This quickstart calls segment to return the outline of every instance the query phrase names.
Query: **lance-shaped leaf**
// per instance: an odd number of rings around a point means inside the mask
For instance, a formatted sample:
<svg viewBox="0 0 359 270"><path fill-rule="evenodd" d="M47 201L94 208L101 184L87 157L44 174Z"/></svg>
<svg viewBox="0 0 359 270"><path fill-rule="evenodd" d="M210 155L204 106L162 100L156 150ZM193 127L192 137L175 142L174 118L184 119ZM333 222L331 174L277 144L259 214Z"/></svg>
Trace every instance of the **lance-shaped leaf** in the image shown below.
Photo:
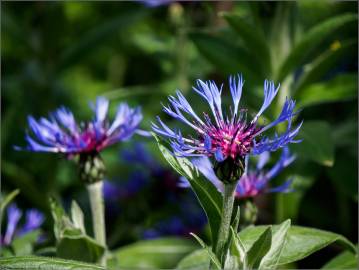
<svg viewBox="0 0 359 270"><path fill-rule="evenodd" d="M336 242L353 253L356 253L356 247L346 238L338 234L321 230L298 226L291 226L287 233L287 239L285 243L278 262L278 265L286 264L300 260L325 247L335 242ZM251 226L241 231L239 235L247 251L250 250L254 243L263 232L268 229L269 226ZM278 230L279 226L273 226L273 230L274 234Z"/></svg>
<svg viewBox="0 0 359 270"><path fill-rule="evenodd" d="M283 249L286 239L288 230L289 230L291 222L290 220L287 220L278 226L280 227L273 233L272 240L272 244L269 251L268 252L261 261L259 268L262 269L272 269L276 268L277 265Z"/></svg>
<svg viewBox="0 0 359 270"><path fill-rule="evenodd" d="M207 216L211 231L212 239L212 243L217 243L217 236L220 224L221 217L222 201L222 196L213 184L202 176L198 172L191 162L188 159L184 158L175 157L162 143L159 137L153 134L157 141L160 150L163 156L167 161L178 173L187 178L199 201Z"/></svg>
<svg viewBox="0 0 359 270"><path fill-rule="evenodd" d="M323 40L331 35L336 31L349 23L354 23L357 19L357 14L343 14L329 19L319 24L308 30L299 42L298 42L284 62L281 67L279 75L277 79L278 81L282 81L294 68L299 66L305 61L307 56L315 50L320 44Z"/></svg>
<svg viewBox="0 0 359 270"><path fill-rule="evenodd" d="M252 269L257 269L262 259L267 253L270 250L272 242L272 230L271 225L264 230L250 248L247 253L247 263L249 268Z"/></svg>
<svg viewBox="0 0 359 270"><path fill-rule="evenodd" d="M81 262L56 258L43 257L31 256L17 256L15 257L0 258L0 269L16 269L29 270L40 269L63 270L105 270L105 268L92 264L83 263Z"/></svg>
<svg viewBox="0 0 359 270"><path fill-rule="evenodd" d="M218 269L222 269L221 264L219 260L211 249L211 248L206 245L202 239L195 234L194 233L190 233L199 243L202 247L202 248L206 250L211 260L217 268Z"/></svg>
<svg viewBox="0 0 359 270"><path fill-rule="evenodd" d="M248 49L252 52L253 56L256 57L257 61L262 64L262 68L265 73L270 73L271 64L270 55L270 51L264 36L260 29L254 26L249 24L243 19L238 15L230 13L222 13L222 14L232 28L237 32L239 36L243 41Z"/></svg>

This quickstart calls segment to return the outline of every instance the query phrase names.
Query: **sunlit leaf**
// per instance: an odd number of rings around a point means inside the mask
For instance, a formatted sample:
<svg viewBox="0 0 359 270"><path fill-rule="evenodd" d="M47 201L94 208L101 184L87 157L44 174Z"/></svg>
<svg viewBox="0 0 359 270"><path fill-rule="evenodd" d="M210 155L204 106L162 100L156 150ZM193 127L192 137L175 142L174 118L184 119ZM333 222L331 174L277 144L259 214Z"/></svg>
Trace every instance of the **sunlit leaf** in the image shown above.
<svg viewBox="0 0 359 270"><path fill-rule="evenodd" d="M0 269L16 269L31 270L40 269L63 270L104 270L106 269L96 265L84 263L76 261L67 260L56 258L43 257L29 256L18 256L14 257L0 258Z"/></svg>
<svg viewBox="0 0 359 270"><path fill-rule="evenodd" d="M335 102L349 100L356 98L358 95L357 91L358 87L357 82L358 76L355 74L342 74L344 75L339 75L328 81L322 83L318 83L312 84L305 88L300 91L295 97L299 102L298 107L302 107L315 105L324 103L329 102Z"/></svg>
<svg viewBox="0 0 359 270"><path fill-rule="evenodd" d="M335 242L352 252L356 253L356 247L346 238L338 234L326 231L306 227L296 226L291 226L287 234L287 239L284 246L279 260L277 265L283 265L300 260L322 249ZM253 246L253 244L268 227L269 226L251 226L240 232L239 235L247 251ZM276 233L279 227L277 226L273 226L273 233Z"/></svg>
<svg viewBox="0 0 359 270"><path fill-rule="evenodd" d="M137 269L141 268L154 269L163 269L174 268L179 261L186 255L193 251L198 247L194 241L187 239L172 237L140 241L113 251L113 258L109 262L110 269L128 268Z"/></svg>

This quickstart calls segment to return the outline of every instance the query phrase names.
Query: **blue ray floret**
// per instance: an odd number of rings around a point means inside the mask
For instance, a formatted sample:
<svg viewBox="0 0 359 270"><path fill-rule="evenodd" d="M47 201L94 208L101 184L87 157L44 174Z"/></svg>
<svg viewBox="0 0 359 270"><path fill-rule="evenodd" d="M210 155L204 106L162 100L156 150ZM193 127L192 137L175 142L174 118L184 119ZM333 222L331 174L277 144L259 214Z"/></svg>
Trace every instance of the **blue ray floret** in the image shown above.
<svg viewBox="0 0 359 270"><path fill-rule="evenodd" d="M111 124L108 118L109 101L103 97L98 97L95 104L91 104L91 107L94 111L95 115L92 120L84 123L77 124L75 119L71 111L65 107L61 107L50 115L48 119L44 118L36 120L31 116L27 117L32 136L29 133L26 135L27 147L24 148L16 147L16 149L22 149L39 152L46 152L63 153L70 156L76 154L98 152L104 148L117 142L129 139L138 129L139 124L142 119L142 115L139 107L135 108L130 108L126 103L122 103L118 106L116 115Z"/></svg>
<svg viewBox="0 0 359 270"><path fill-rule="evenodd" d="M10 245L14 238L35 230L40 228L44 221L44 215L36 209L31 209L26 212L25 222L23 225L19 225L20 220L23 214L21 210L14 204L9 205L7 209L7 224L6 228L5 233L0 239L1 245Z"/></svg>
<svg viewBox="0 0 359 270"><path fill-rule="evenodd" d="M242 90L244 83L243 79L241 75L229 77L229 87L233 102L233 108L230 108L226 114L222 107L222 102L221 97L223 86L219 87L212 81L205 82L198 80L193 90L201 96L209 105L211 113L204 113L202 118L198 116L182 93L178 90L175 96L169 96L169 105L164 107L165 113L189 126L195 131L195 135L183 136L180 130L173 130L170 128L157 117L158 123L152 123L153 130L158 134L169 139L174 154L181 157L197 157L201 156L214 157L216 161L221 162L231 157L234 161L243 160L248 154L258 155L266 151L274 151L285 146L289 143L296 143L300 141L294 140L300 129L301 123L292 129L292 121L297 112L294 113L295 101L291 99L287 99L278 118L268 124L263 126L258 123L260 117L273 101L279 90L279 85L276 87L273 82L265 80L264 85L264 101L259 111L251 121L247 121L247 111L239 108L239 104L242 94ZM264 132L282 122L287 122L287 129L281 134L276 134L271 138L265 136Z"/></svg>

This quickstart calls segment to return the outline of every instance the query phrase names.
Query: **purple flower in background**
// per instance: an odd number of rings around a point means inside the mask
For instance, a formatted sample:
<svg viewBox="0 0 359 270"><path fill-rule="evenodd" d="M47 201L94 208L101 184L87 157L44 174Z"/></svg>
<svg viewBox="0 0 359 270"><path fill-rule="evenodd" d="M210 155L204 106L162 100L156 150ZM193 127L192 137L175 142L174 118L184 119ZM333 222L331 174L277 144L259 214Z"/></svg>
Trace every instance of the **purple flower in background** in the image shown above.
<svg viewBox="0 0 359 270"><path fill-rule="evenodd" d="M40 152L46 152L63 153L70 157L76 154L99 152L104 148L115 143L129 139L137 130L139 124L142 119L142 115L139 107L132 109L125 103L121 103L118 107L116 115L112 123L109 121L108 116L109 101L103 97L98 97L95 105L90 104L95 113L94 119L84 123L77 124L73 115L69 109L62 107L50 114L48 119L42 117L37 121L31 116L28 117L28 122L34 138L27 134L26 137L27 144L26 150ZM19 146L15 149L22 149Z"/></svg>
<svg viewBox="0 0 359 270"><path fill-rule="evenodd" d="M176 1L173 0L137 0L137 2L142 3L146 6L151 7L158 7L158 6L170 4L171 3Z"/></svg>
<svg viewBox="0 0 359 270"><path fill-rule="evenodd" d="M243 199L257 196L264 193L279 192L289 192L292 190L290 187L292 180L288 180L278 187L270 188L268 186L269 181L279 174L280 172L295 160L295 156L291 155L288 148L284 147L280 158L274 166L268 171L264 170L264 167L267 163L270 156L269 152L265 152L259 155L257 164L255 168L247 168L245 173L240 178L236 187L235 194L236 198ZM209 160L207 157L202 157L193 160L192 162L205 177L214 184L219 191L223 193L224 185L216 176ZM179 186L185 188L190 187L188 180L183 177L179 181ZM249 162L248 167L251 167Z"/></svg>
<svg viewBox="0 0 359 270"><path fill-rule="evenodd" d="M9 205L7 209L7 225L6 230L4 236L1 236L1 244L7 245L11 244L12 240L17 236L21 236L22 235L40 228L40 227L44 221L44 215L38 211L34 209L29 209L31 210L26 211L25 223L21 226L19 226L19 222L22 216L22 211L14 204Z"/></svg>
<svg viewBox="0 0 359 270"><path fill-rule="evenodd" d="M175 96L169 96L170 105L164 108L164 112L189 126L195 131L195 135L184 137L179 130L172 130L158 117L158 124L153 123L152 128L156 133L169 139L173 150L176 155L182 157L214 157L217 162L231 159L237 165L249 154L257 155L267 151L275 151L289 143L295 143L300 141L294 140L302 124L292 129L292 119L297 112L294 112L295 102L291 99L287 99L278 118L272 122L264 126L257 123L259 118L265 110L269 107L279 90L279 86L275 87L274 82L264 81L264 101L260 109L251 121L247 121L247 110L239 109L239 104L242 92L242 88L244 83L241 74L236 77L232 76L229 79L229 87L233 101L233 106L226 112L222 110L222 101L221 96L223 85L219 87L212 81L204 82L198 79L196 87L193 87L194 91L198 94L208 103L212 113L212 117L205 112L202 119L198 116L182 93L178 90ZM264 132L282 122L287 122L287 126L286 131L279 135L275 134L273 138L264 137L258 139ZM187 119L190 115L191 120Z"/></svg>

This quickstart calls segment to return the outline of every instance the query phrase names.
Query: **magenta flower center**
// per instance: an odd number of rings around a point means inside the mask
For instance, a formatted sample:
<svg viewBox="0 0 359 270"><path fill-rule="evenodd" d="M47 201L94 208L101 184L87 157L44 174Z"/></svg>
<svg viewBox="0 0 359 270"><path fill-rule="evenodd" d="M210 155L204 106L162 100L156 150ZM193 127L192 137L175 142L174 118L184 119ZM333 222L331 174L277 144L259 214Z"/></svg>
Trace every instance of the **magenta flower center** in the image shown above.
<svg viewBox="0 0 359 270"><path fill-rule="evenodd" d="M206 127L206 133L211 139L211 149L214 153L220 147L223 157L231 157L232 159L236 159L244 156L248 154L253 146L253 141L256 134L261 128L256 128L255 123L248 124L244 122L234 123L228 123L222 122L219 127L212 125ZM204 143L205 139L202 135L201 142Z"/></svg>

